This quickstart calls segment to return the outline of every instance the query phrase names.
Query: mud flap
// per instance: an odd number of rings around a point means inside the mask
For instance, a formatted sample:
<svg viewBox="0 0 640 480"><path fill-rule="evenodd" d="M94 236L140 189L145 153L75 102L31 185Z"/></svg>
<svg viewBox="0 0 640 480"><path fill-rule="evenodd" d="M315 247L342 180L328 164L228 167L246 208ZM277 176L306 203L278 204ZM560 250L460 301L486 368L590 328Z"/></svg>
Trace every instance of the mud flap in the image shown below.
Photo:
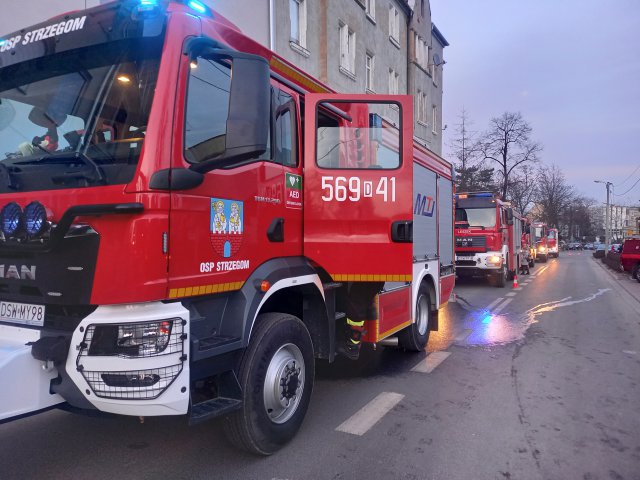
<svg viewBox="0 0 640 480"><path fill-rule="evenodd" d="M45 363L37 360L32 357L29 343L37 341L40 337L40 331L4 325L0 325L0 385L2 389L2 395L0 395L0 423L51 407L65 401L59 394L50 394L50 382L59 375L54 367L46 368Z"/></svg>

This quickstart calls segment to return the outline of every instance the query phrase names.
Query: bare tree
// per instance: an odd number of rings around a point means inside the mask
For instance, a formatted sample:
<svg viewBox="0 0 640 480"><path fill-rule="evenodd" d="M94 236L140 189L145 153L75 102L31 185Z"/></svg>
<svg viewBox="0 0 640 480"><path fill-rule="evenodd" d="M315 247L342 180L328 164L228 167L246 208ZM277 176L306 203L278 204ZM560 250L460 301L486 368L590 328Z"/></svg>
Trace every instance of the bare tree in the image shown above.
<svg viewBox="0 0 640 480"><path fill-rule="evenodd" d="M485 167L481 155L481 150L476 131L471 130L472 122L469 120L467 111L463 108L459 116L459 122L455 126L454 136L449 145L456 160L455 165L457 174L456 179L456 189L461 192L470 191L478 191L483 190L492 191L496 188L494 180L494 169Z"/></svg>
<svg viewBox="0 0 640 480"><path fill-rule="evenodd" d="M539 170L536 194L536 199L539 215L541 220L552 226L559 226L564 212L574 199L574 194L573 187L568 184L560 168L555 165L551 165L551 167L543 168Z"/></svg>
<svg viewBox="0 0 640 480"><path fill-rule="evenodd" d="M491 119L490 128L483 136L480 143L484 160L491 160L499 164L499 171L502 177L502 184L501 189L503 198L506 198L510 175L515 168L526 163L534 163L538 161L538 155L542 150L542 146L531 139L532 128L523 118L520 113L504 112L502 116Z"/></svg>
<svg viewBox="0 0 640 480"><path fill-rule="evenodd" d="M527 214L534 204L536 198L537 172L529 165L524 164L518 171L512 171L507 189L508 197L512 202L517 211L522 215Z"/></svg>

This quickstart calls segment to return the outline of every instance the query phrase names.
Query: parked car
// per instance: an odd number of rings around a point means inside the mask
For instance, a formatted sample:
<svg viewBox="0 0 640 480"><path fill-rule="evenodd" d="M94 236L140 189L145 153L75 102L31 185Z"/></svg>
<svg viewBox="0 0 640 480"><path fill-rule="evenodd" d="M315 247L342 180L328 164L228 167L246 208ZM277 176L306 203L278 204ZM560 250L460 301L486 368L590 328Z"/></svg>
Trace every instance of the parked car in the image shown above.
<svg viewBox="0 0 640 480"><path fill-rule="evenodd" d="M618 253L620 253L622 249L622 244L616 243L610 245L610 251Z"/></svg>
<svg viewBox="0 0 640 480"><path fill-rule="evenodd" d="M603 258L605 257L606 249L606 245L604 244L596 244L595 246L595 250L592 255L596 258Z"/></svg>
<svg viewBox="0 0 640 480"><path fill-rule="evenodd" d="M624 270L631 273L632 278L634 278L640 283L640 237L638 238L632 238L625 240L623 246L620 258L620 262Z"/></svg>
<svg viewBox="0 0 640 480"><path fill-rule="evenodd" d="M595 245L592 243L589 243L585 244L584 248L588 250L593 250L595 249Z"/></svg>

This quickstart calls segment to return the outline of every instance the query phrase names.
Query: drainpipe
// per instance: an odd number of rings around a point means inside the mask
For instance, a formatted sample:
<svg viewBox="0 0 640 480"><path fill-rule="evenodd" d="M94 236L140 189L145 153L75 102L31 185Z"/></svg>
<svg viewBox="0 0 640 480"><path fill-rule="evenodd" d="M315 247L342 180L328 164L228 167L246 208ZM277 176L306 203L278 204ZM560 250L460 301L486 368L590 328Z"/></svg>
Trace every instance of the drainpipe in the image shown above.
<svg viewBox="0 0 640 480"><path fill-rule="evenodd" d="M270 43L270 49L275 52L275 46L276 41L275 34L275 0L269 0L269 25L270 33L269 31Z"/></svg>

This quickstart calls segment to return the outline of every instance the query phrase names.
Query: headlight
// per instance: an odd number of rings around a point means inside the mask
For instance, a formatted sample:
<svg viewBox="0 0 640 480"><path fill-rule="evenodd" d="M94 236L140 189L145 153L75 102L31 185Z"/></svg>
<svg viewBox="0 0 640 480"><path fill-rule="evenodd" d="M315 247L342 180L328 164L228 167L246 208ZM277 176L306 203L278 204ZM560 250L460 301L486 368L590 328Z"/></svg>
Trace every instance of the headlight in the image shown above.
<svg viewBox="0 0 640 480"><path fill-rule="evenodd" d="M538 249L541 252L545 252L546 250L547 249L543 246L539 246Z"/></svg>
<svg viewBox="0 0 640 480"><path fill-rule="evenodd" d="M5 236L12 236L17 233L22 225L22 208L15 202L10 202L9 204L5 205L0 213L0 226Z"/></svg>
<svg viewBox="0 0 640 480"><path fill-rule="evenodd" d="M492 256L487 257L487 264L495 264L500 265L502 262L502 257L494 255L490 255Z"/></svg>
<svg viewBox="0 0 640 480"><path fill-rule="evenodd" d="M24 212L24 217L25 229L29 237L33 238L42 234L48 227L46 209L41 203L34 201L26 206Z"/></svg>
<svg viewBox="0 0 640 480"><path fill-rule="evenodd" d="M182 348L182 319L169 319L165 320L145 323L134 323L118 325L92 325L88 327L85 339L88 349L88 356L110 356L143 357L174 353Z"/></svg>

